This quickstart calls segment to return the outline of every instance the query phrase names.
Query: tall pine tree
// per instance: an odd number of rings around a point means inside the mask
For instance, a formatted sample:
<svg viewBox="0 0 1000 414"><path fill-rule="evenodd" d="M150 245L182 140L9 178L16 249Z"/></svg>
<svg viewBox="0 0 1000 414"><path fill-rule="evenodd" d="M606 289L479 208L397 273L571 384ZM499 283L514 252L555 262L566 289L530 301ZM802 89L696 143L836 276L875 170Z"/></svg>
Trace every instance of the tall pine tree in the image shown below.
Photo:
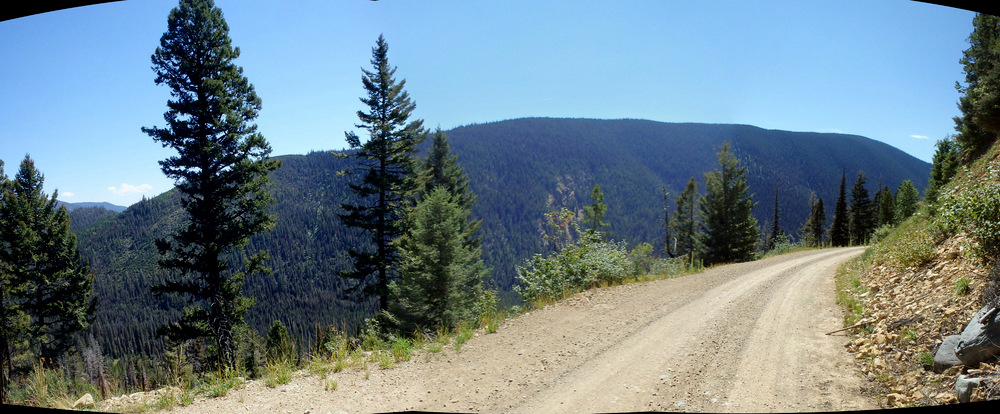
<svg viewBox="0 0 1000 414"><path fill-rule="evenodd" d="M770 232L767 237L764 250L767 251L773 250L780 236L783 236L783 231L780 226L779 192L779 190L776 186L775 191L773 213L773 219Z"/></svg>
<svg viewBox="0 0 1000 414"><path fill-rule="evenodd" d="M822 197L817 198L815 194L811 194L809 203L810 207L810 214L802 230L803 238L806 245L812 247L818 247L822 244L825 227L826 215Z"/></svg>
<svg viewBox="0 0 1000 414"><path fill-rule="evenodd" d="M360 290L365 297L377 296L380 311L389 310L389 284L394 275L399 257L393 241L406 232L405 211L417 190L415 148L426 136L421 120L408 121L415 106L404 89L406 80L397 82L394 77L396 68L390 66L387 55L389 47L381 34L372 51L372 71L363 70L362 82L367 95L360 100L368 107L368 111L357 111L360 123L355 126L368 132L368 140L364 142L353 132L346 132L346 141L354 151L353 156L357 161L357 167L347 173L362 173L361 183L350 183L350 188L361 200L356 204L345 203L341 205L345 213L339 215L345 226L363 229L369 233L373 251L365 251L353 248L348 251L355 268L339 272L340 276L357 282L353 290Z"/></svg>
<svg viewBox="0 0 1000 414"><path fill-rule="evenodd" d="M698 231L697 203L698 197L698 184L692 176L682 192L675 201L677 206L672 220L673 232L677 240L677 246L674 253L678 256L687 255L689 264L693 263L695 253L697 249Z"/></svg>
<svg viewBox="0 0 1000 414"><path fill-rule="evenodd" d="M5 338L4 361L8 369L12 368L10 358L14 356L13 342L27 338L28 348L21 350L41 359L44 364L54 363L57 358L68 350L74 339L73 334L87 328L93 320L96 300L93 296L93 276L77 250L76 237L69 229L70 223L69 215L65 207L57 207L57 191L50 197L43 193L44 178L27 155L13 180L5 183L0 211L0 221L5 224L0 234L0 269L4 280L4 331L12 335Z"/></svg>
<svg viewBox="0 0 1000 414"><path fill-rule="evenodd" d="M925 190L925 201L929 204L933 205L937 203L937 198L944 185L949 182L956 172L959 164L959 152L957 144L951 139L940 140L935 144L936 150L932 160L932 164L928 186Z"/></svg>
<svg viewBox="0 0 1000 414"><path fill-rule="evenodd" d="M236 329L243 324L243 317L254 301L243 295L243 282L248 274L270 272L264 263L268 256L266 251L244 253L250 236L273 229L275 218L264 210L274 199L267 190L268 174L281 165L270 157L271 147L253 124L261 107L261 101L239 67L233 61L241 55L239 49L232 46L222 11L210 0L181 0L168 16L168 29L152 57L156 84L169 86L172 98L164 115L168 127L142 128L154 140L177 151L178 155L160 161L162 173L175 180L187 220L172 236L155 242L161 254L160 266L175 273L176 278L153 288L155 294L180 294L192 300L179 321L161 328L159 332L172 340L208 338L212 341L215 361L223 368L237 368ZM230 262L247 256L241 268Z"/></svg>
<svg viewBox="0 0 1000 414"><path fill-rule="evenodd" d="M759 233L757 221L750 212L755 204L746 181L745 167L740 167L738 161L731 151L728 141L718 153L719 169L705 174L706 192L700 201L701 229L701 245L704 250L703 256L707 264L738 262L752 260Z"/></svg>
<svg viewBox="0 0 1000 414"><path fill-rule="evenodd" d="M918 207L919 192L910 180L904 180L897 189L896 193L894 210L895 214L894 222L899 223L913 215L916 211Z"/></svg>
<svg viewBox="0 0 1000 414"><path fill-rule="evenodd" d="M851 189L851 200L849 222L850 243L853 245L862 245L867 243L874 229L876 211L869 196L868 190L866 187L866 177L863 171L859 171L856 180Z"/></svg>
<svg viewBox="0 0 1000 414"><path fill-rule="evenodd" d="M838 197L836 201L833 219L829 230L829 234L831 245L835 247L842 247L850 244L850 239L849 216L848 207L846 199L846 171L842 171L842 179L840 184Z"/></svg>
<svg viewBox="0 0 1000 414"><path fill-rule="evenodd" d="M969 37L970 47L964 51L961 61L965 77L965 87L956 83L956 88L962 95L959 100L961 115L954 118L956 134L955 141L966 159L974 158L991 143L995 141L1000 130L1000 68L996 67L1000 59L1000 16L979 13L973 19L973 31Z"/></svg>

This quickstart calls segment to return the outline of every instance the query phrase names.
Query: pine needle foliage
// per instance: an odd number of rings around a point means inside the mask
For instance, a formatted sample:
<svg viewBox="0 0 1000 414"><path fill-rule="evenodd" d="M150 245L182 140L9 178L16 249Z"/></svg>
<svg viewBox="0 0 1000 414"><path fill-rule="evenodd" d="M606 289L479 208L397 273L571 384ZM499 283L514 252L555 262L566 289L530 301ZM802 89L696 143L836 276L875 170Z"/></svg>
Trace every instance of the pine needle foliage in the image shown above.
<svg viewBox="0 0 1000 414"><path fill-rule="evenodd" d="M349 254L353 261L353 269L340 271L339 276L356 282L350 292L359 293L366 298L377 297L380 311L389 309L389 283L394 277L399 255L392 241L406 233L404 215L417 188L415 148L426 136L421 120L408 121L415 107L404 87L406 80L397 81L394 77L396 68L390 66L388 59L388 44L380 34L372 53L372 71L363 69L362 81L366 96L359 99L367 106L367 111L356 112L360 122L354 126L368 132L368 139L364 142L353 132L346 132L346 138L358 166L346 173L362 175L360 183L350 183L350 190L362 200L356 203L344 203L340 206L345 212L339 216L346 226L365 230L370 236L371 250L350 249Z"/></svg>
<svg viewBox="0 0 1000 414"><path fill-rule="evenodd" d="M172 339L211 338L215 351L214 360L227 370L235 369L237 362L235 333L253 299L243 296L243 282L248 274L270 272L263 264L268 257L265 251L250 254L243 251L252 235L273 229L275 218L264 210L274 200L267 190L269 183L268 174L281 165L270 157L271 147L253 124L261 108L261 100L234 60L240 56L240 49L232 46L222 11L210 0L181 0L168 17L168 29L152 57L156 84L170 87L172 99L164 116L168 126L141 129L156 141L177 151L177 155L159 162L163 173L175 181L187 219L185 224L170 237L157 240L156 245L162 256L158 265L174 272L177 277L153 288L154 294L178 294L189 298L193 304L185 308L180 320L159 330L160 334ZM230 262L247 256L241 269Z"/></svg>
<svg viewBox="0 0 1000 414"><path fill-rule="evenodd" d="M717 153L720 169L705 173L706 192L699 202L701 221L701 245L703 249L703 257L706 264L732 263L753 260L759 231L758 223L751 213L755 203L747 185L745 167L741 167L728 142Z"/></svg>

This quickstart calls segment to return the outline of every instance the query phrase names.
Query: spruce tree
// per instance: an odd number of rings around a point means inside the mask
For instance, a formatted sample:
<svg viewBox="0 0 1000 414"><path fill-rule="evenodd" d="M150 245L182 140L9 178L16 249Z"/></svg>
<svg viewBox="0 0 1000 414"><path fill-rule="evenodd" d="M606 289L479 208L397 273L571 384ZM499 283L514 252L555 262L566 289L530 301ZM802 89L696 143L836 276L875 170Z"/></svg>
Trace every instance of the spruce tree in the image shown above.
<svg viewBox="0 0 1000 414"><path fill-rule="evenodd" d="M937 198L943 186L949 182L957 170L959 163L959 156L957 143L950 139L939 140L935 145L936 150L932 160L932 164L928 186L925 190L925 199L927 203L932 205L937 202Z"/></svg>
<svg viewBox="0 0 1000 414"><path fill-rule="evenodd" d="M13 369L13 347L24 335L27 324L27 317L24 313L17 298L23 296L25 288L24 281L17 278L3 252L9 252L12 235L11 221L7 218L9 214L7 208L9 200L13 197L13 193L9 191L11 187L8 179L3 170L4 163L0 159L0 365L0 403L7 404L8 400L7 391Z"/></svg>
<svg viewBox="0 0 1000 414"><path fill-rule="evenodd" d="M846 173L844 170L839 190L839 194L835 204L835 208L831 226L829 230L831 245L835 247L841 247L849 245L850 241L849 216L848 207L846 199Z"/></svg>
<svg viewBox="0 0 1000 414"><path fill-rule="evenodd" d="M6 183L0 213L0 222L6 223L0 235L0 267L4 281L4 331L11 330L5 349L5 359L13 356L11 339L16 341L23 334L28 340L29 349L24 349L42 360L44 364L52 363L69 348L74 339L73 334L87 328L93 320L96 300L93 296L93 276L89 271L89 267L81 258L76 245L76 236L70 232L69 214L64 206L57 207L57 191L50 197L43 193L44 178L27 155L13 180Z"/></svg>
<svg viewBox="0 0 1000 414"><path fill-rule="evenodd" d="M362 174L360 183L350 183L350 189L361 199L357 204L344 203L340 205L345 212L339 215L345 226L366 230L370 237L372 252L351 248L349 254L353 261L353 268L338 272L341 277L355 281L351 291L359 291L366 297L377 297L380 311L389 310L389 285L399 259L396 247L392 242L406 232L405 211L417 189L415 148L426 136L421 120L408 121L415 106L404 89L406 80L397 82L394 77L396 68L390 66L387 56L389 46L380 34L372 53L372 71L363 70L362 84L368 96L359 99L368 107L368 112L357 111L360 123L355 126L368 132L368 140L364 142L353 132L346 132L346 138L358 165L347 173Z"/></svg>
<svg viewBox="0 0 1000 414"><path fill-rule="evenodd" d="M876 227L879 227L887 225L893 225L897 224L895 206L896 204L896 200L888 186L883 186L876 194L874 200L874 204L877 209Z"/></svg>
<svg viewBox="0 0 1000 414"><path fill-rule="evenodd" d="M461 207L456 197L442 186L433 189L420 200L408 215L409 233L396 241L401 259L399 263L399 279L391 283L390 287L394 300L390 308L403 329L411 332L418 329L433 330L439 327L452 328L471 317L474 304L482 289L482 284L487 272L482 263L480 250L468 245L465 241L471 236L463 226L469 219L469 212Z"/></svg>
<svg viewBox="0 0 1000 414"><path fill-rule="evenodd" d="M707 264L739 262L752 260L759 232L757 221L750 212L755 204L746 182L745 167L739 166L739 162L731 152L728 141L717 154L721 170L705 173L706 191L699 204L701 219L701 244L704 252L703 256Z"/></svg>
<svg viewBox="0 0 1000 414"><path fill-rule="evenodd" d="M438 128L432 137L432 146L426 158L419 169L418 199L437 187L444 187L453 196L454 200L463 210L471 213L473 206L478 198L475 193L470 189L468 177L459 163L456 155L452 154L447 135ZM463 223L463 233L471 235L465 242L471 247L478 248L481 242L481 237L478 233L483 220L471 218Z"/></svg>
<svg viewBox="0 0 1000 414"><path fill-rule="evenodd" d="M697 249L698 231L698 225L696 203L698 196L698 184L692 176L682 192L678 197L676 201L677 206L672 221L673 230L677 241L676 255L687 255L689 264L693 263L695 253Z"/></svg>
<svg viewBox="0 0 1000 414"><path fill-rule="evenodd" d="M595 185L591 192L592 204L584 207L584 217L583 221L588 233L592 235L596 235L602 238L607 237L608 232L601 230L609 225L605 220L605 215L607 211L607 205L603 203L604 199L604 195L598 183Z"/></svg>
<svg viewBox="0 0 1000 414"><path fill-rule="evenodd" d="M773 213L773 219L771 229L766 239L765 247L765 251L773 250L779 238L784 233L780 226L779 194L778 188L776 186L775 191Z"/></svg>
<svg viewBox="0 0 1000 414"><path fill-rule="evenodd" d="M906 180L901 183L897 189L895 200L895 222L899 223L913 215L916 212L918 205L919 192L910 180Z"/></svg>
<svg viewBox="0 0 1000 414"><path fill-rule="evenodd" d="M851 199L849 225L850 243L853 245L862 245L867 243L874 229L875 217L875 211L867 189L865 185L866 181L865 175L863 171L859 171L856 180L851 189Z"/></svg>
<svg viewBox="0 0 1000 414"><path fill-rule="evenodd" d="M826 217L822 198L816 198L815 193L811 194L809 203L810 207L810 214L802 230L804 242L808 246L813 247L817 247L822 244Z"/></svg>
<svg viewBox="0 0 1000 414"><path fill-rule="evenodd" d="M963 56L960 60L965 74L965 87L956 82L956 88L962 95L959 100L961 115L954 118L956 134L955 140L967 160L975 157L997 139L997 135L1000 131L1000 68L996 67L1000 59L1000 17L992 15L979 13L973 19L973 30L969 37L970 47L963 52Z"/></svg>
<svg viewBox="0 0 1000 414"><path fill-rule="evenodd" d="M179 153L160 162L162 172L175 180L187 219L172 236L155 241L161 256L159 266L176 274L175 278L153 288L154 294L179 294L189 298L192 305L185 308L179 321L159 329L170 341L209 337L214 347L214 358L222 368L235 369L237 362L235 334L253 300L243 296L243 282L249 274L270 272L264 264L268 252L245 252L250 236L273 229L275 218L264 210L274 199L267 190L268 174L281 164L270 158L271 147L253 124L261 107L261 101L239 66L233 62L240 54L239 48L232 46L222 11L210 0L181 0L168 17L168 27L152 57L156 85L168 85L172 96L165 114L166 127L142 128L155 140ZM230 262L241 257L248 257L240 268Z"/></svg>

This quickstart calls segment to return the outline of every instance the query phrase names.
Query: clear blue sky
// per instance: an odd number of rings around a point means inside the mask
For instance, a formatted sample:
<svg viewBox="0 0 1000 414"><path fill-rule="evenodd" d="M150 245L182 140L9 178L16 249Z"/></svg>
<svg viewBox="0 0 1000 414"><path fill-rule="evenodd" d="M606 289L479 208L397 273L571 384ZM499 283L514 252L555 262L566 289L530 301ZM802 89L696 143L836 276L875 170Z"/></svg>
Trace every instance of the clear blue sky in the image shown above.
<svg viewBox="0 0 1000 414"><path fill-rule="evenodd" d="M362 93L361 68L367 68L375 40L383 33L389 45L389 58L417 106L414 116L433 129L523 117L637 118L668 122L740 123L771 129L857 134L887 143L928 162L936 141L953 134L959 96L954 84L965 79L959 62L971 31L974 12L905 0L789 1L586 1L480 1L328 0L254 1L216 0L231 29L230 36L243 55L237 60L264 103L257 124L278 155L345 148L344 131L353 130ZM0 22L0 156L10 177L28 153L45 176L47 193L58 189L61 201L106 201L125 206L169 190L174 183L162 175L157 162L173 154L139 130L144 126L162 126L169 90L154 84L150 61L176 0L130 0L51 12Z"/></svg>

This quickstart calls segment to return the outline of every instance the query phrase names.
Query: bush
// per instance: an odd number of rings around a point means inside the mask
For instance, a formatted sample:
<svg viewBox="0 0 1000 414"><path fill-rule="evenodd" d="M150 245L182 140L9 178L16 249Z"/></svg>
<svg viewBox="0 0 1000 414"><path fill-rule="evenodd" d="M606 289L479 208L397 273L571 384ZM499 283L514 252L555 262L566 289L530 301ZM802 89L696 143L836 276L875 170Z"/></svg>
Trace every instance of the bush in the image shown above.
<svg viewBox="0 0 1000 414"><path fill-rule="evenodd" d="M626 276L634 274L635 265L630 259L623 243L603 241L599 238L584 235L578 243L567 245L557 253L546 257L537 254L523 266L517 268L520 285L515 288L525 302L530 304L545 300L557 299L571 293L593 287L624 283Z"/></svg>
<svg viewBox="0 0 1000 414"><path fill-rule="evenodd" d="M978 181L978 185L970 186L956 186L943 193L940 199L941 203L935 222L947 230L965 232L971 236L977 243L973 251L974 256L986 263L991 263L1000 257L1000 164L992 163L987 169L986 177Z"/></svg>

